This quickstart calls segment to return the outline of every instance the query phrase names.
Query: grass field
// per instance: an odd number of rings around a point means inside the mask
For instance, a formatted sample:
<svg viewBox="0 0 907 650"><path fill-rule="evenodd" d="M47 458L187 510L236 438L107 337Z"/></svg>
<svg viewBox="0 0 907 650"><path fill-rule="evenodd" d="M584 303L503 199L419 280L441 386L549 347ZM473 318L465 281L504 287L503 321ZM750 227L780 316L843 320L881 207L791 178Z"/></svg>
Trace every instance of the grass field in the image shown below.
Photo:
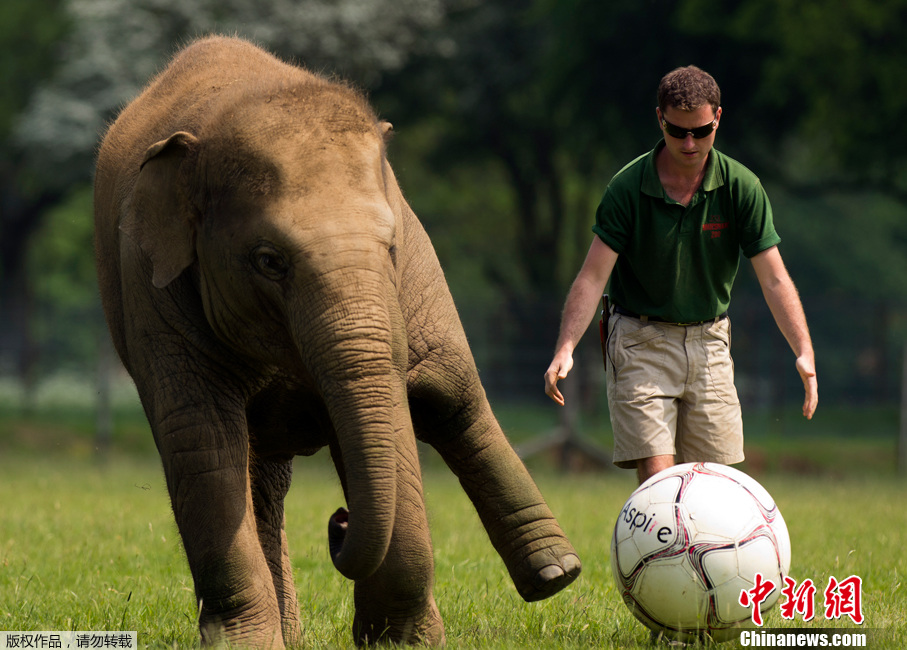
<svg viewBox="0 0 907 650"><path fill-rule="evenodd" d="M117 414L118 438L103 462L91 451L92 414L67 408L27 418L0 410L0 630L138 630L140 647L198 647L192 584L172 518L161 472L140 415L128 410ZM650 648L648 632L633 619L616 594L609 568L608 544L615 517L635 484L631 474L620 472L561 474L542 459L530 465L542 490L583 559L584 573L571 587L548 601L527 605L517 595L498 556L493 552L471 506L454 479L428 451L425 460L425 483L436 558L436 596L451 648ZM863 441L793 437L787 443L770 432L756 435L757 476L778 501L789 528L793 545L792 575L798 582L810 577L818 587L816 627L851 627L850 620L826 621L822 615L822 590L829 577L861 576L864 627L876 630L867 648L907 648L907 551L907 481L894 475L889 439L869 436ZM325 519L341 502L338 482L326 457L300 459L287 504L287 524L307 647L351 647L352 585L333 570L326 549ZM503 410L501 416L516 437L536 434L548 427L543 417ZM802 622L783 621L776 607L767 618L767 627L806 627ZM848 472L842 454L860 466L864 471ZM822 454L808 453L819 445Z"/></svg>

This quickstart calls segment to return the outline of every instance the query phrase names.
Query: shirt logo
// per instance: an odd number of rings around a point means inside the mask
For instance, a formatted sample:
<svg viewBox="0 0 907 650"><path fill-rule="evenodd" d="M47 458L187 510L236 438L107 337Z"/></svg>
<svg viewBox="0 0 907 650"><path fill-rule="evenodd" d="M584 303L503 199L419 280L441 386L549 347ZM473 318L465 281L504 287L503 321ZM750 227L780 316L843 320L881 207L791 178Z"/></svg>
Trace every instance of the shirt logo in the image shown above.
<svg viewBox="0 0 907 650"><path fill-rule="evenodd" d="M710 238L715 239L719 238L724 230L728 228L730 224L727 219L720 215L711 215L707 217L706 222L702 227L703 233L710 233Z"/></svg>

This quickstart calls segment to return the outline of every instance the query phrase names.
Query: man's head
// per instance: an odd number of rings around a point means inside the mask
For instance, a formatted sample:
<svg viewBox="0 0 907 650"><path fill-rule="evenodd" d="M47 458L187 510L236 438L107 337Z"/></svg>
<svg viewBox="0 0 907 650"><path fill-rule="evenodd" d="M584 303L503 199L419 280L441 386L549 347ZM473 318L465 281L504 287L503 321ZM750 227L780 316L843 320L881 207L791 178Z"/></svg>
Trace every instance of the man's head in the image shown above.
<svg viewBox="0 0 907 650"><path fill-rule="evenodd" d="M721 116L720 91L716 82L709 74L693 65L673 70L662 78L658 88L658 106L656 110L659 125L665 135L665 141L668 153L673 161L685 167L701 169L714 143L715 133Z"/></svg>
<svg viewBox="0 0 907 650"><path fill-rule="evenodd" d="M709 105L712 109L713 114L717 112L720 106L721 95L719 87L712 76L699 68L693 65L675 69L663 77L659 83L657 95L659 109L664 113L669 107L689 112L695 111L705 105Z"/></svg>

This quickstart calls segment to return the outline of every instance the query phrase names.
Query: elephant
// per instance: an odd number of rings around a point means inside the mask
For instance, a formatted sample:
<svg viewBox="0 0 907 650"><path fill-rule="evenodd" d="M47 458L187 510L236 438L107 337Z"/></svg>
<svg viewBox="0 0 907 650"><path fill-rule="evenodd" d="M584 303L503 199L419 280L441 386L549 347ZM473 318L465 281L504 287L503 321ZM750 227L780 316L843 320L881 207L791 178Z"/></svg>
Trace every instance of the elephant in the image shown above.
<svg viewBox="0 0 907 650"><path fill-rule="evenodd" d="M328 552L338 572L354 582L353 638L358 645L382 642L443 644L446 632L433 595L434 563L425 508L417 439L434 448L459 480L520 595L528 602L547 598L573 582L581 571L581 560L493 415L444 275L429 238L402 193L386 156L391 125L380 119L359 89L287 62L242 38L209 34L185 45L108 127L97 154L94 189L95 247L100 295L114 347L135 384L156 445L199 606L199 627L203 642L276 649L303 643L283 510L295 459L328 446L347 504L328 517Z"/></svg>

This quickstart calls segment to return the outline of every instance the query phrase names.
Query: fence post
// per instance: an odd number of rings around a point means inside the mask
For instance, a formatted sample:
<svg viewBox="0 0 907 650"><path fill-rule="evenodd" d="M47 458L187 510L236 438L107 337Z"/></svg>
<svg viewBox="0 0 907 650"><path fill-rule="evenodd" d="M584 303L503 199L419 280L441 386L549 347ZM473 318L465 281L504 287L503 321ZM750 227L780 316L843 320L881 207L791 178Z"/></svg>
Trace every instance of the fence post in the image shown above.
<svg viewBox="0 0 907 650"><path fill-rule="evenodd" d="M106 328L100 330L98 350L96 420L96 426L95 437L96 451L101 458L105 458L111 447L113 429L112 406L112 376L115 368L114 353Z"/></svg>
<svg viewBox="0 0 907 650"><path fill-rule="evenodd" d="M897 469L899 474L903 476L907 474L907 345L905 345L903 356L902 367L901 401L900 408L900 429L898 447L898 458Z"/></svg>

